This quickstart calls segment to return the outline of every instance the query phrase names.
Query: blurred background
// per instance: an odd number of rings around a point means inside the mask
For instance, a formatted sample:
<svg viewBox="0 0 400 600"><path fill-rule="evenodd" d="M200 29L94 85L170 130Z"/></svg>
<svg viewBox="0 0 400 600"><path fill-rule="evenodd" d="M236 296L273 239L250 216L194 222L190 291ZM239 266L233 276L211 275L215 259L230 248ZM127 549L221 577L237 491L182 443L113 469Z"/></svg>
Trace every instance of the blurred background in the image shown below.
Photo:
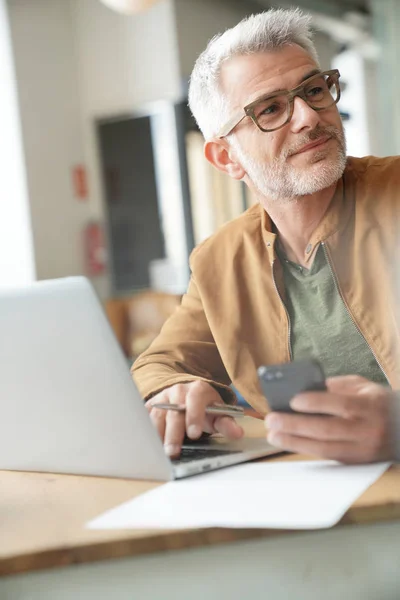
<svg viewBox="0 0 400 600"><path fill-rule="evenodd" d="M256 0L0 0L0 154L2 165L0 183L0 286L4 288L36 280L86 274L97 290L126 355L133 358L148 345L177 304L189 281L188 257L193 247L225 222L237 216L254 202L241 184L219 174L208 165L202 155L203 140L187 108L188 79L196 58L214 34L236 24L244 16L272 7L293 7L293 2ZM312 14L322 68L340 68L343 93L339 106L347 133L349 155L400 155L400 44L397 35L400 25L400 0L302 0L296 4Z"/></svg>

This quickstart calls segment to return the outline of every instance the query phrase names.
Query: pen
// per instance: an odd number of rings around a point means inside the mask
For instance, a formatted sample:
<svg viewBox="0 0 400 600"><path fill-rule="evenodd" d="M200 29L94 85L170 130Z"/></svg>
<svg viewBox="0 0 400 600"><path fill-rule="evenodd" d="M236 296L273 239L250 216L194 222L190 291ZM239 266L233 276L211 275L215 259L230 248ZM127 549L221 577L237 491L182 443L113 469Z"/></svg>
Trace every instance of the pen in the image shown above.
<svg viewBox="0 0 400 600"><path fill-rule="evenodd" d="M206 414L226 416L230 416L236 418L245 416L244 409L240 407L223 405L222 406L216 405L207 406L205 410ZM173 410L179 412L185 412L187 408L183 405L180 405L168 403L154 403L152 407L161 409L166 410Z"/></svg>

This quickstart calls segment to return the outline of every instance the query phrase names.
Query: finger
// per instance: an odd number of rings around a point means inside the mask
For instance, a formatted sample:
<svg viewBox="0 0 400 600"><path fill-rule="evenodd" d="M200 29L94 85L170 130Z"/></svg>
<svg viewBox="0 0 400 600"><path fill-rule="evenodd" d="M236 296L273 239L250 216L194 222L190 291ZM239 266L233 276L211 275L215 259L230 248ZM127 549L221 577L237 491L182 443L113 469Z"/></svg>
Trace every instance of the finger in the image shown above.
<svg viewBox="0 0 400 600"><path fill-rule="evenodd" d="M217 405L224 405L221 397L213 387L206 383L201 381L196 381L191 384L187 390L185 402L186 406L186 427L187 435L194 440L201 436L202 432L207 430L206 425L206 407L212 404Z"/></svg>
<svg viewBox="0 0 400 600"><path fill-rule="evenodd" d="M171 411L164 411L167 413L166 418L166 423L164 437L164 445L165 451L172 459L179 456L185 435L185 414L180 412L169 410Z"/></svg>
<svg viewBox="0 0 400 600"><path fill-rule="evenodd" d="M171 457L175 457L179 456L184 438L185 434L185 412L169 411L163 411L165 415L164 447L167 454ZM186 385L182 384L177 384L168 389L168 393L167 402L180 405L185 405L186 391Z"/></svg>
<svg viewBox="0 0 400 600"><path fill-rule="evenodd" d="M166 411L160 410L162 409L153 408L150 413L150 418L154 427L155 427L162 441L164 441L166 424Z"/></svg>
<svg viewBox="0 0 400 600"><path fill-rule="evenodd" d="M168 392L166 401L168 403L180 405L185 406L186 402L187 384L177 384L172 386L166 390Z"/></svg>
<svg viewBox="0 0 400 600"><path fill-rule="evenodd" d="M302 454L315 456L320 458L329 459L351 464L357 463L370 462L370 459L361 446L350 442L319 441L303 437L299 437L288 434L272 431L268 433L267 440L274 446L283 450Z"/></svg>
<svg viewBox="0 0 400 600"><path fill-rule="evenodd" d="M232 417L224 416L219 416L214 418L213 425L214 431L220 433L226 437L230 439L240 439L244 435L244 431L242 427L238 425L236 421Z"/></svg>
<svg viewBox="0 0 400 600"><path fill-rule="evenodd" d="M152 398L145 403L145 406L148 411L153 425L156 429L162 441L164 440L165 428L166 416L165 411L159 409L153 408L153 403L158 402L168 402L168 397L166 391L163 391Z"/></svg>
<svg viewBox="0 0 400 600"><path fill-rule="evenodd" d="M303 437L321 441L352 441L356 438L364 438L361 422L354 422L337 417L317 416L306 416L277 413L269 413L265 420L268 431L287 434L299 437Z"/></svg>
<svg viewBox="0 0 400 600"><path fill-rule="evenodd" d="M368 380L361 376L357 375L346 375L344 376L338 376L327 378L325 382L328 390L333 393L342 394L357 393L359 389L363 387L366 384L370 383Z"/></svg>
<svg viewBox="0 0 400 600"><path fill-rule="evenodd" d="M327 392L304 392L294 397L290 402L291 408L296 411L308 413L315 413L338 416L345 419L354 420L361 418L365 412L367 399L356 395L349 395Z"/></svg>
<svg viewBox="0 0 400 600"><path fill-rule="evenodd" d="M355 375L351 376L344 376L331 378L326 380L328 391L335 394L351 396L356 396L360 399L360 404L363 414L369 408L370 410L379 409L383 402L387 403L391 391L386 387L375 383L360 376Z"/></svg>

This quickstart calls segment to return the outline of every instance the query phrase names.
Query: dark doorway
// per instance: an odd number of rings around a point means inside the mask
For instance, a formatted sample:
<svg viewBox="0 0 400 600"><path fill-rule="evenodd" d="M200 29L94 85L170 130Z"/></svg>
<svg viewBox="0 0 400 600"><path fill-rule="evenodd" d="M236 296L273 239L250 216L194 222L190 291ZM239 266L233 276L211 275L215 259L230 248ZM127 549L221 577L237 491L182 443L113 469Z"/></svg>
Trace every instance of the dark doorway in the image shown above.
<svg viewBox="0 0 400 600"><path fill-rule="evenodd" d="M105 194L106 215L108 220L108 226L110 253L110 267L114 292L125 293L148 287L150 282L149 267L151 260L165 258L165 248L159 212L156 183L156 178L152 144L150 116L98 123L98 129L101 163Z"/></svg>

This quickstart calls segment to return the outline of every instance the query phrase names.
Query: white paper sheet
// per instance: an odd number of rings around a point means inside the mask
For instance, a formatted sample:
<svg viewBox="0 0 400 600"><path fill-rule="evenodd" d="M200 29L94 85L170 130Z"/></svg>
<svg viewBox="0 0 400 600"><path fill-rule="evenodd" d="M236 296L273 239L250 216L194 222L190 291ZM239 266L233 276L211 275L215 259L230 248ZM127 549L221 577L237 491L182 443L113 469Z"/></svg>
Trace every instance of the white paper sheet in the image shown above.
<svg viewBox="0 0 400 600"><path fill-rule="evenodd" d="M370 465L347 466L331 461L289 461L274 463L250 463L174 482L166 483L107 512L90 522L87 527L94 529L154 529L204 528L208 527L316 529L330 527L337 523L354 501L389 467L390 463L382 463Z"/></svg>

